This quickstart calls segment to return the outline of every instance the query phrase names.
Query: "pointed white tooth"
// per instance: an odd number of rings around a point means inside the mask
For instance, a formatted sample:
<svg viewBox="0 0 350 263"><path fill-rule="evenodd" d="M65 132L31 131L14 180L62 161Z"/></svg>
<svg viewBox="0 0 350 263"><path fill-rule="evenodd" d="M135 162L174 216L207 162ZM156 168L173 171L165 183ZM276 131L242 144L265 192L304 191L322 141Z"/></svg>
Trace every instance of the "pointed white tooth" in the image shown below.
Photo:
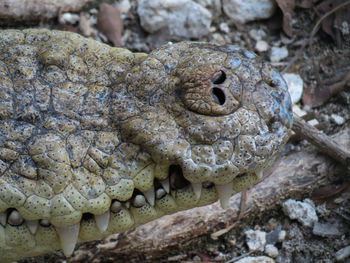
<svg viewBox="0 0 350 263"><path fill-rule="evenodd" d="M31 232L34 236L36 232L39 224L39 220L28 220L26 221L27 227L28 227L30 232Z"/></svg>
<svg viewBox="0 0 350 263"><path fill-rule="evenodd" d="M263 176L263 169L261 169L257 171L256 174L258 177L258 179L261 179Z"/></svg>
<svg viewBox="0 0 350 263"><path fill-rule="evenodd" d="M4 212L0 212L0 224L4 226L5 226L7 219L7 214Z"/></svg>
<svg viewBox="0 0 350 263"><path fill-rule="evenodd" d="M136 195L132 202L133 206L139 208L145 205L146 204L146 200L144 196L140 194Z"/></svg>
<svg viewBox="0 0 350 263"><path fill-rule="evenodd" d="M145 195L145 196L148 202L151 206L154 206L155 202L155 194L154 187L153 185L150 189L142 193Z"/></svg>
<svg viewBox="0 0 350 263"><path fill-rule="evenodd" d="M191 184L194 192L198 200L200 197L202 188L202 184L200 183L193 183Z"/></svg>
<svg viewBox="0 0 350 263"><path fill-rule="evenodd" d="M157 188L156 194L156 198L159 199L160 199L166 195L166 193L164 189L163 188L159 188L158 190Z"/></svg>
<svg viewBox="0 0 350 263"><path fill-rule="evenodd" d="M160 180L160 182L165 191L168 193L170 192L170 189L169 178L167 178L163 180Z"/></svg>
<svg viewBox="0 0 350 263"><path fill-rule="evenodd" d="M113 202L110 209L112 213L113 212L116 213L120 211L121 209L122 211L122 204L118 201L117 200L113 201Z"/></svg>
<svg viewBox="0 0 350 263"><path fill-rule="evenodd" d="M229 200L232 194L233 188L233 182L230 182L230 183L223 185L215 185L219 197L220 203L222 208L225 209L228 207Z"/></svg>
<svg viewBox="0 0 350 263"><path fill-rule="evenodd" d="M99 229L99 230L103 232L106 231L107 227L108 227L110 215L110 211L108 209L108 211L101 215L94 215L97 226Z"/></svg>
<svg viewBox="0 0 350 263"><path fill-rule="evenodd" d="M51 224L49 220L47 219L41 219L40 221L39 219L39 224L44 227L49 227Z"/></svg>
<svg viewBox="0 0 350 263"><path fill-rule="evenodd" d="M24 220L23 218L17 210L14 210L9 214L8 219L8 223L13 226L18 226L22 224Z"/></svg>
<svg viewBox="0 0 350 263"><path fill-rule="evenodd" d="M61 247L65 256L67 257L71 256L74 250L75 246L77 242L79 231L80 225L79 223L74 225L66 227L55 227L60 239Z"/></svg>

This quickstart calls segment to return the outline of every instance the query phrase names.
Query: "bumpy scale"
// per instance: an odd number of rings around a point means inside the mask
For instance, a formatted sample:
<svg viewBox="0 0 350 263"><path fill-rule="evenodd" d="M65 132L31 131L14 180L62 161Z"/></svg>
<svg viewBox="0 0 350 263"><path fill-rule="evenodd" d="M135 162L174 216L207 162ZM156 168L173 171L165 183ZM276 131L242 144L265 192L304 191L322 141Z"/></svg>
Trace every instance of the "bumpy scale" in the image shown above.
<svg viewBox="0 0 350 263"><path fill-rule="evenodd" d="M217 46L205 43L186 42L167 45L147 55L105 45L72 33L42 30L0 31L0 261L4 262L41 254L60 249L68 256L73 252L76 243L102 238L112 233L120 232L166 214L211 203L220 198L222 206L226 206L229 197L253 184L271 162L288 138L292 124L291 105L286 85L278 73L254 54L234 46Z"/></svg>

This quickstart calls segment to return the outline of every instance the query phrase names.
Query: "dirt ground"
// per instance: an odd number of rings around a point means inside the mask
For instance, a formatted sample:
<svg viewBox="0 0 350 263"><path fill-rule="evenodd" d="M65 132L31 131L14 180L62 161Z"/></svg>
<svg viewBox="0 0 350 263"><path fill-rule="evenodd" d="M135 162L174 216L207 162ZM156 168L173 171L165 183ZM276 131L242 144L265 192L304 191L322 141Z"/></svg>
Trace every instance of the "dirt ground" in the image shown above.
<svg viewBox="0 0 350 263"><path fill-rule="evenodd" d="M288 67L287 71L299 74L304 82L304 89L303 100L297 103L299 107L307 112L305 120L315 120L319 123L315 126L330 135L350 127L350 80L346 78L346 74L350 74L350 33L340 33L334 30L334 22L338 16L334 14L329 16L326 24L313 35L311 33L319 19L332 9L320 11L319 7L324 1L314 1L313 6L306 8L297 7L294 11L291 36L287 37L282 28L283 13L279 10L273 18L263 21L257 21L242 25L233 24L225 15L216 16L211 27L211 33L199 40L221 44L230 43L253 50L256 42L254 32L262 30L267 34L262 38L271 46L287 46L289 53L287 58L273 65L282 72ZM285 215L280 205L264 212L262 214L244 221L227 233L214 240L208 234L194 239L180 247L175 247L171 253L148 259L141 256L112 258L105 256L90 257L76 256L71 260L66 260L60 252L31 259L22 260L21 263L45 262L226 262L234 262L243 256L259 256L266 255L265 251L249 252L244 231L248 229L262 230L268 233L268 243L273 244L278 250L278 255L275 259L276 262L290 263L315 262L336 262L336 252L350 245L350 181L340 179L320 190L324 193L322 202L316 202L319 222L323 224L336 226L338 233L318 235L313 232L312 228L303 226L298 222ZM123 18L124 29L122 37L124 41L124 47L137 52L149 52L160 44L158 39L144 31L141 27L136 10L136 1L130 1L131 9ZM38 22L24 23L2 23L2 28L10 28L40 27L79 30L77 25L62 25L55 19ZM303 141L296 137L292 137L284 151L296 151L310 146L307 142ZM89 248L93 251L101 241L78 245L84 250ZM339 171L339 178L347 177L350 173L340 166ZM275 236L282 230L286 231L286 237L279 242ZM341 15L350 18L350 10L349 5L340 10L346 13ZM345 120L340 124L334 121L331 114L340 116ZM84 13L98 7L95 3L84 8ZM222 23L226 23L230 30L226 32L219 29ZM261 56L269 60L269 51L260 53L254 50ZM302 47L304 42L309 40L312 35L312 43ZM327 26L333 28L333 34L327 33ZM299 51L300 55L294 62L290 63ZM343 260L350 263L350 256ZM315 197L309 193L305 197Z"/></svg>

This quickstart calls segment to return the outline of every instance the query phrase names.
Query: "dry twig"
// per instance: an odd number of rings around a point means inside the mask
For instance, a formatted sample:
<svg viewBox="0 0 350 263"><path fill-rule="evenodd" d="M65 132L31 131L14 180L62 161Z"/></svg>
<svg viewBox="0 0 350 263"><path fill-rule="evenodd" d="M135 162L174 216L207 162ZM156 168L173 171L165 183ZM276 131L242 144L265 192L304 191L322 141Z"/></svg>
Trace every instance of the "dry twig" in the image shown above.
<svg viewBox="0 0 350 263"><path fill-rule="evenodd" d="M312 126L308 124L302 119L294 114L293 119L294 117L293 131L295 132L303 138L307 140L318 148L322 152L326 154L335 160L339 162L348 167L350 167L350 152L342 148L333 140L321 131Z"/></svg>

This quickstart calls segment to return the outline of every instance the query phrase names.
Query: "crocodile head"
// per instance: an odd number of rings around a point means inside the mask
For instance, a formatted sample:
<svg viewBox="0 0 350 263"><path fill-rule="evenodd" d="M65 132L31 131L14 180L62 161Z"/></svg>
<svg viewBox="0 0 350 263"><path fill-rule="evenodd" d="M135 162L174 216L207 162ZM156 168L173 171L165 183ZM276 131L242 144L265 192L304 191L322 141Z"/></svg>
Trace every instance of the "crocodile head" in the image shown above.
<svg viewBox="0 0 350 263"><path fill-rule="evenodd" d="M292 124L291 103L286 84L279 74L254 54L235 46L218 46L205 43L182 42L177 44L171 44L153 52L130 74L126 94L118 94L119 98L129 96L130 103L117 106L116 112L126 112L121 119L119 115L117 122L121 129L121 133L124 139L138 145L150 154L156 165L164 167L163 174L154 177L170 179L170 188L180 190L185 197L181 206L190 207L200 204L200 198L213 200L218 196L222 206L226 207L229 197L253 184L269 165L288 138Z"/></svg>
<svg viewBox="0 0 350 263"><path fill-rule="evenodd" d="M217 46L205 43L185 42L167 45L148 54L134 54L126 50L112 48L71 33L42 30L0 31L0 96L5 99L1 103L0 130L0 260L5 261L46 253L61 248L68 257L73 251L76 243L99 239L112 233L121 232L166 214L208 204L220 199L221 205L226 208L230 196L252 185L269 165L288 138L292 124L291 104L286 85L279 74L254 54L234 46Z"/></svg>

